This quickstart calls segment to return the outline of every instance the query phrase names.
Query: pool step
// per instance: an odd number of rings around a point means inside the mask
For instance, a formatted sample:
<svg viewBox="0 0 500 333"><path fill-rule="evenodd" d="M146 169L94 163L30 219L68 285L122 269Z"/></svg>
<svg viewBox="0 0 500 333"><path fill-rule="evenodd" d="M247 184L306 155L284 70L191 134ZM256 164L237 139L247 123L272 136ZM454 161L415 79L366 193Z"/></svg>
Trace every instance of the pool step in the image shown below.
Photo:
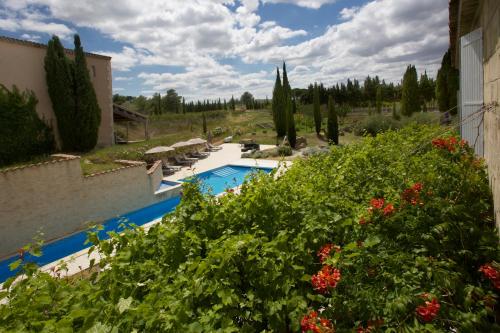
<svg viewBox="0 0 500 333"><path fill-rule="evenodd" d="M220 177L227 177L238 173L239 172L235 169L230 167L225 167L223 168L212 172L214 174Z"/></svg>

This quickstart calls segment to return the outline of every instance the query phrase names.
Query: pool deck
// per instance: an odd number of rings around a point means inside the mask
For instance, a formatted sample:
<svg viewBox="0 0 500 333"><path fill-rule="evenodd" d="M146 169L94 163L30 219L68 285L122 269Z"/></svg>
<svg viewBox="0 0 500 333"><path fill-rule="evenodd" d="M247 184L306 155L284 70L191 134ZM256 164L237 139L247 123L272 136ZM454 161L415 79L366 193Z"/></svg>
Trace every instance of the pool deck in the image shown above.
<svg viewBox="0 0 500 333"><path fill-rule="evenodd" d="M218 151L210 153L209 157L199 160L191 167L184 167L173 175L163 178L164 180L175 181L226 165L232 165L253 167L274 168L280 167L280 162L273 160L240 159L241 153L239 144L221 144L222 149ZM41 270L54 276L65 277L74 275L90 267L90 262L93 258L97 264L100 260L100 254L96 252L89 254L87 248L56 261L41 267ZM155 224L159 223L162 219L160 218L140 226L146 231ZM272 148L276 146L270 145L261 145L261 150ZM58 268L63 262L67 269L58 272ZM290 161L283 162L285 166L292 165ZM2 288L0 283L0 291Z"/></svg>
<svg viewBox="0 0 500 333"><path fill-rule="evenodd" d="M234 165L255 167L274 168L278 166L278 161L270 160L242 159L240 157L241 155L240 144L221 144L222 149L218 151L212 152L210 154L207 158L198 160L192 167L184 167L179 171L174 174L164 178L164 180L173 181L177 181L193 175L197 174L229 164ZM269 149L276 147L273 145L261 145L261 150Z"/></svg>

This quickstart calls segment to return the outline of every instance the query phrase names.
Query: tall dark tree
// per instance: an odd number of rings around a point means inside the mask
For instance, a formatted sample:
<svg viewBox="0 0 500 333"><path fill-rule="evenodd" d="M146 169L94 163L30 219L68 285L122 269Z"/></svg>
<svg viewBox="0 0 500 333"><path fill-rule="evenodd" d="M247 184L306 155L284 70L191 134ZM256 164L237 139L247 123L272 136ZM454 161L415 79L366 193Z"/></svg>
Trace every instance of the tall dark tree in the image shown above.
<svg viewBox="0 0 500 333"><path fill-rule="evenodd" d="M168 89L167 92L165 99L165 107L167 112L172 112L179 113L180 106L181 102L181 98L178 94L175 89Z"/></svg>
<svg viewBox="0 0 500 333"><path fill-rule="evenodd" d="M319 135L321 130L321 124L322 120L321 118L320 101L320 97L319 88L317 84L317 83L314 84L313 103L313 114L314 118L315 128L317 135Z"/></svg>
<svg viewBox="0 0 500 333"><path fill-rule="evenodd" d="M382 87L380 86L378 86L376 92L376 111L379 115L382 111Z"/></svg>
<svg viewBox="0 0 500 333"><path fill-rule="evenodd" d="M286 133L286 108L284 94L284 90L281 81L279 70L277 67L277 72L275 85L273 91L272 104L272 108L273 118L277 135L279 137L283 137Z"/></svg>
<svg viewBox="0 0 500 333"><path fill-rule="evenodd" d="M244 106L245 104L246 109L252 109L253 107L254 102L254 98L252 94L250 92L246 91L241 95L240 101Z"/></svg>
<svg viewBox="0 0 500 333"><path fill-rule="evenodd" d="M235 103L234 96L232 96L230 102L230 109L234 111L235 109Z"/></svg>
<svg viewBox="0 0 500 333"><path fill-rule="evenodd" d="M46 80L53 110L57 120L57 127L61 143L62 150L69 151L74 150L78 139L74 135L77 127L75 111L74 70L74 64L67 58L63 47L58 37L54 35L48 43L47 52L44 61L44 65L46 73Z"/></svg>
<svg viewBox="0 0 500 333"><path fill-rule="evenodd" d="M86 59L79 36L75 35L74 39L75 51L74 81L75 99L75 111L77 126L77 130L75 134L79 137L75 147L79 151L88 151L92 149L96 146L98 138L98 132L101 120L101 110L98 104L94 88L90 79L90 75L87 66Z"/></svg>
<svg viewBox="0 0 500 333"><path fill-rule="evenodd" d="M207 125L205 113L203 111L202 116L202 120L203 134L206 134L207 132Z"/></svg>
<svg viewBox="0 0 500 333"><path fill-rule="evenodd" d="M285 99L287 99L291 97L291 87L289 83L288 76L287 77L286 65L284 61L283 63L283 85L282 83L283 89L283 94Z"/></svg>
<svg viewBox="0 0 500 333"><path fill-rule="evenodd" d="M292 148L295 148L296 144L296 132L294 116L293 111L292 99L291 98L287 98L286 103L286 124L287 132L286 130L287 138L287 139L289 143Z"/></svg>
<svg viewBox="0 0 500 333"><path fill-rule="evenodd" d="M448 50L443 57L441 67L438 71L436 82L435 94L438 103L438 107L441 112L444 112L450 110L450 113L455 114L457 113L457 92L459 89L459 75L457 70L452 66L451 61L451 57L450 50Z"/></svg>
<svg viewBox="0 0 500 333"><path fill-rule="evenodd" d="M426 106L426 104L433 100L434 96L434 91L431 79L430 80L425 70L424 72L420 77L419 83L419 87L421 102L423 106Z"/></svg>
<svg viewBox="0 0 500 333"><path fill-rule="evenodd" d="M403 87L401 103L401 113L406 116L411 116L415 112L419 112L420 108L418 82L417 72L415 66L409 65L404 75L403 82Z"/></svg>
<svg viewBox="0 0 500 333"><path fill-rule="evenodd" d="M333 143L336 145L340 144L339 143L339 138L338 119L337 114L334 103L333 97L330 94L328 102L328 110L327 131L327 135L328 141Z"/></svg>
<svg viewBox="0 0 500 333"><path fill-rule="evenodd" d="M183 96L182 101L182 113L185 114L186 112L186 108L185 99Z"/></svg>

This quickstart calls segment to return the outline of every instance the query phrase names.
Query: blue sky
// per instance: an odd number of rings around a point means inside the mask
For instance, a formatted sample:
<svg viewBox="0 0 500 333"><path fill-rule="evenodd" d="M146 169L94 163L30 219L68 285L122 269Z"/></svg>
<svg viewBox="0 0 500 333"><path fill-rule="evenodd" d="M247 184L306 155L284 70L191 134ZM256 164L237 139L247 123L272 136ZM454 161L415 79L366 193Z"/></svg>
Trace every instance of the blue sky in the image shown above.
<svg viewBox="0 0 500 333"><path fill-rule="evenodd" d="M85 50L112 56L113 80L113 92L128 95L147 95L173 88L188 99L240 96L245 90L261 98L271 94L276 67L286 60L292 87L304 87L315 81L330 85L351 78L363 79L367 75L378 75L388 81L399 81L407 65L415 64L418 70L435 75L442 56L448 46L447 0L183 0L123 0L119 2L107 0L69 1L65 0L4 0L0 5L0 34L45 43L53 33L61 37L65 46L72 48L72 34L79 33Z"/></svg>

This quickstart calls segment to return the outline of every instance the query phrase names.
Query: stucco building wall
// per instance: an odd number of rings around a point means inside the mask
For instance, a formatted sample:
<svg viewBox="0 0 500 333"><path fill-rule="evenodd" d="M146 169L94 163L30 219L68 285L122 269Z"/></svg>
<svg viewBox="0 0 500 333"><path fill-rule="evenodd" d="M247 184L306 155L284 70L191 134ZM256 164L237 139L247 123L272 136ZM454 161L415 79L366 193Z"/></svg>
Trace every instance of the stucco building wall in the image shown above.
<svg viewBox="0 0 500 333"><path fill-rule="evenodd" d="M500 1L496 0L486 0L482 3L480 18L480 24L483 29L483 46L484 68L484 103L488 109L484 116L485 138L484 136L485 159L488 165L488 171L495 204L495 213L497 225L500 227L500 105L500 5Z"/></svg>
<svg viewBox="0 0 500 333"><path fill-rule="evenodd" d="M162 194L155 194L159 187L162 177L161 163L147 171L144 163L130 163L121 168L89 176L83 176L78 156L65 159L1 171L0 178L0 258L5 257L13 253L19 248L32 241L38 231L44 232L44 239L48 241L59 238L83 229L91 223L97 223L155 203L180 193L176 191L169 191Z"/></svg>
<svg viewBox="0 0 500 333"><path fill-rule="evenodd" d="M46 45L18 40L0 36L0 83L10 89L14 85L23 90L28 89L33 91L38 99L37 112L54 130L56 141L60 143L57 127L57 121L54 114L45 79L44 59L46 54ZM112 145L114 140L113 127L111 57L86 53L87 65L101 111L101 124L99 129L98 146L107 146ZM68 57L74 58L73 52L67 50Z"/></svg>

